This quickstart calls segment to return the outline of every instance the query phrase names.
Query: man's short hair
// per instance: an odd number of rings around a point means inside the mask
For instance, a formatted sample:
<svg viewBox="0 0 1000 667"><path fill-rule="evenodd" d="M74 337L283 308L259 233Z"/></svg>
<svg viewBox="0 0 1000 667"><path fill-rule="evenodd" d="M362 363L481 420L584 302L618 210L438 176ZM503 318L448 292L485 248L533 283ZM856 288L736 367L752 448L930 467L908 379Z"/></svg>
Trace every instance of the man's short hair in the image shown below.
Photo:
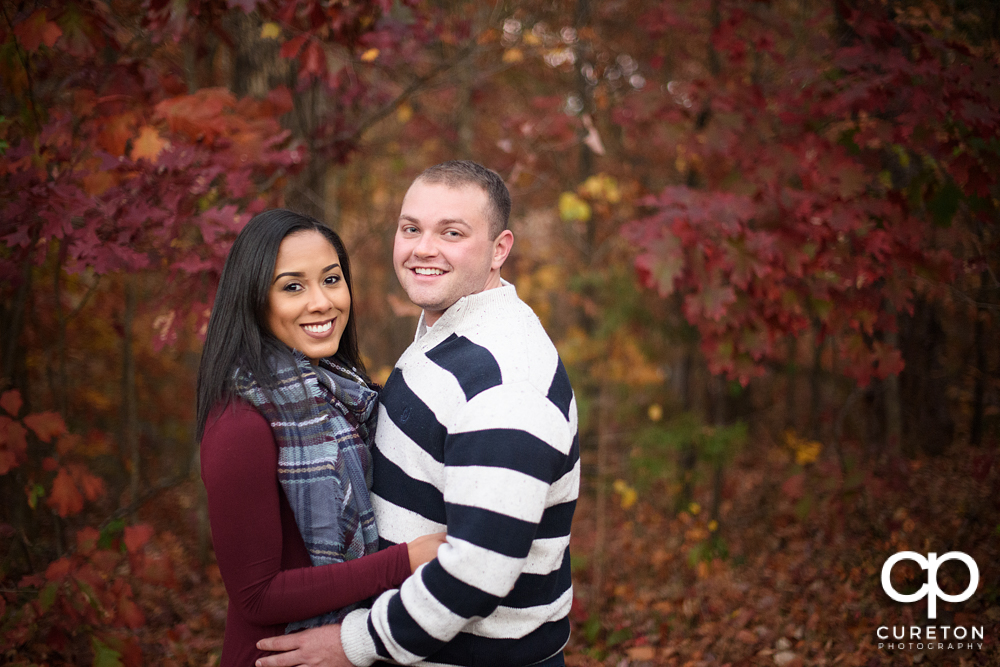
<svg viewBox="0 0 1000 667"><path fill-rule="evenodd" d="M430 167L421 173L416 180L430 183L441 184L454 188L470 185L476 185L484 190L488 198L488 205L487 215L491 240L495 240L508 226L511 204L511 199L508 188L498 173L472 161L464 160L452 160Z"/></svg>

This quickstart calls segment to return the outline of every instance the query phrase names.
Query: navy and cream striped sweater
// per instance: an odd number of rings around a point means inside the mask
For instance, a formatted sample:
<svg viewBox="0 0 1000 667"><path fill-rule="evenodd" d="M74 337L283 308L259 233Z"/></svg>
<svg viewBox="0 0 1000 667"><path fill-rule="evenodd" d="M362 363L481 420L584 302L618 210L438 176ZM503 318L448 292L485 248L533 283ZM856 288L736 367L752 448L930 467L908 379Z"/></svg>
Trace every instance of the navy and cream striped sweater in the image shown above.
<svg viewBox="0 0 1000 667"><path fill-rule="evenodd" d="M349 660L364 667L381 658L418 665L530 665L561 651L569 637L568 613L572 602L569 550L570 528L578 494L580 473L576 404L565 369L535 314L518 298L512 284L459 299L428 331L421 320L414 343L404 352L383 391L376 436L375 477L372 498L383 546L446 529L449 537L435 560L423 566L399 588L379 596L372 609L353 612L343 622L341 639Z"/></svg>

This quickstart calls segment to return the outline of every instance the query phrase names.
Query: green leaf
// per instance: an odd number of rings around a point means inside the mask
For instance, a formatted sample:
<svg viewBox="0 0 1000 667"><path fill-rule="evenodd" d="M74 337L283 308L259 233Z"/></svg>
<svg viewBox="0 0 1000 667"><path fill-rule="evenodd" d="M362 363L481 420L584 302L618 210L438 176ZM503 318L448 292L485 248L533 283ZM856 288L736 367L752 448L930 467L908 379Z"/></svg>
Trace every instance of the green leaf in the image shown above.
<svg viewBox="0 0 1000 667"><path fill-rule="evenodd" d="M94 656L93 667L124 667L120 659L121 654L110 647L95 636L92 636L92 644L94 651Z"/></svg>
<svg viewBox="0 0 1000 667"><path fill-rule="evenodd" d="M111 522L101 530L97 545L101 549L110 549L114 539L118 537L122 534L126 524L125 519L118 519ZM121 549L124 553L125 547L123 542Z"/></svg>
<svg viewBox="0 0 1000 667"><path fill-rule="evenodd" d="M607 637L606 644L608 647L612 647L628 640L632 638L632 634L628 627L611 632Z"/></svg>
<svg viewBox="0 0 1000 667"><path fill-rule="evenodd" d="M53 605L61 583L54 581L47 584L40 592L38 598L43 613L48 611Z"/></svg>

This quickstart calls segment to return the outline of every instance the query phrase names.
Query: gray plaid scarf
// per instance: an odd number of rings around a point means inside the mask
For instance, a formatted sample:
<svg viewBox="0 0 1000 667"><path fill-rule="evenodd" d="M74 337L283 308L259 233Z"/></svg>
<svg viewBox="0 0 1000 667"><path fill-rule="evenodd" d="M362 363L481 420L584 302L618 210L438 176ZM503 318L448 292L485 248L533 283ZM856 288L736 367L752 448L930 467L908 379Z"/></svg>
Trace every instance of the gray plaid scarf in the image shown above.
<svg viewBox="0 0 1000 667"><path fill-rule="evenodd" d="M370 447L374 440L378 394L355 372L332 358L323 358L315 368L303 354L294 351L295 365L274 362L277 385L269 396L251 376L238 370L234 379L238 395L255 407L270 423L278 448L278 479L293 511L296 522L314 566L351 560L378 551L378 534L369 493L372 480L372 459ZM358 605L351 605L343 609L310 619L289 624L286 632L338 622Z"/></svg>

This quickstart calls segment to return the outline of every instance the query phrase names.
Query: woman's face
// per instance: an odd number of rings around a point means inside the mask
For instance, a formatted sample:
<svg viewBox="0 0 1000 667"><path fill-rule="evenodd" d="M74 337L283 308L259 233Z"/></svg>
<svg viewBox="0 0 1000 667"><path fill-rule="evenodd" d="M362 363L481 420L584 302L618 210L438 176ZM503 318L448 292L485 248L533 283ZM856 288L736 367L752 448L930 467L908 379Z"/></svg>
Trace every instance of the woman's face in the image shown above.
<svg viewBox="0 0 1000 667"><path fill-rule="evenodd" d="M268 327L274 336L291 348L301 352L312 361L335 354L348 321L351 303L351 297L336 250L319 231L310 230L289 234L280 245L268 298Z"/></svg>

